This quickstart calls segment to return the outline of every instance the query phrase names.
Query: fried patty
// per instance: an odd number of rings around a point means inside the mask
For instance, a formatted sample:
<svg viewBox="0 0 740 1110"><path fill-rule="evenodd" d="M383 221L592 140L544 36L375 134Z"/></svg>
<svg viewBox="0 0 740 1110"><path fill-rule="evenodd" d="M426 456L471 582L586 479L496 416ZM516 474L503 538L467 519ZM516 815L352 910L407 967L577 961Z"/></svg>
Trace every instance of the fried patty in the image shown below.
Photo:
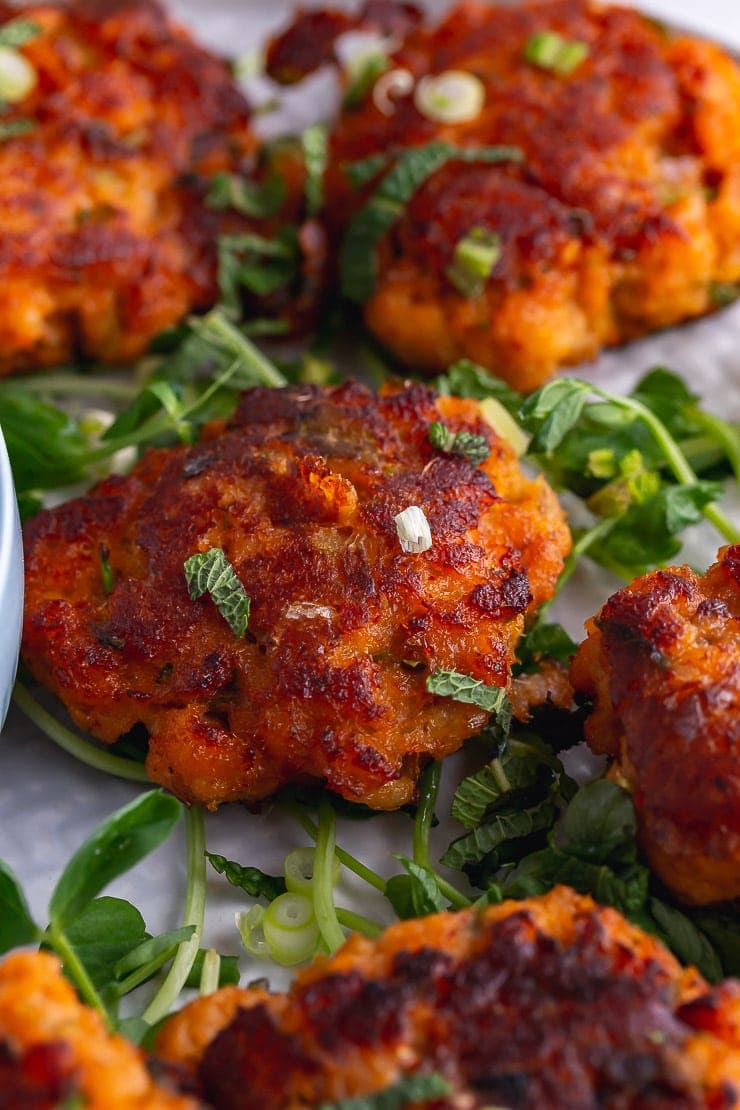
<svg viewBox="0 0 740 1110"><path fill-rule="evenodd" d="M525 391L537 387L559 367L594 357L600 349L708 312L733 295L740 273L740 67L721 48L691 36L671 33L637 11L578 0L561 0L500 6L469 0L456 6L439 26L417 23L402 4L395 29L383 3L383 16L361 13L354 26L386 30L395 41L389 66L406 72L414 89L426 75L461 69L483 83L485 98L480 114L466 123L438 123L418 111L413 90L394 93L384 73L357 106L345 106L332 134L325 217L336 240L379 181L359 191L350 184L346 167L375 154L395 154L439 140L464 148L509 144L522 152L522 165L450 161L416 190L380 243L374 288L362 307L367 325L386 346L409 365L436 371L460 356L470 357ZM311 12L274 44L267 58L274 76L286 78L331 58L335 39L350 28L346 17ZM498 237L499 257L479 293L463 296L448 277L457 246L470 232L482 230ZM534 35L544 32L587 47L587 56L567 75L528 62L525 52ZM308 50L304 32L309 21L314 37Z"/></svg>
<svg viewBox="0 0 740 1110"><path fill-rule="evenodd" d="M166 1078L168 1068L160 1068L160 1078L155 1079L143 1052L121 1036L110 1034L100 1014L80 1003L70 983L62 976L57 958L45 953L17 953L7 957L0 966L0 1107L4 1110L60 1110L66 1106L98 1110L195 1110L200 1104L196 1099L176 1094L176 1068L171 1082Z"/></svg>
<svg viewBox="0 0 740 1110"><path fill-rule="evenodd" d="M246 392L230 424L212 424L197 447L151 450L128 477L111 476L86 496L39 514L25 527L26 593L24 657L32 672L61 698L75 721L107 744L141 723L149 733L149 775L187 801L214 806L228 800L265 798L286 782L321 781L346 798L392 809L410 800L423 763L454 751L489 719L478 707L426 692L429 671L454 670L493 687L505 687L526 614L551 594L570 541L562 511L544 479L524 476L512 448L484 421L477 402L443 397L424 385L407 385L378 396L350 382L329 391L307 385ZM186 558L221 547L252 600L247 635L238 640L208 595L191 602L182 569ZM434 421L484 438L491 451L477 468L467 458L433 449L427 433ZM393 518L412 504L422 509L432 530L432 547L420 554L404 553ZM114 579L108 591L101 570L101 552Z"/></svg>
<svg viewBox="0 0 740 1110"><path fill-rule="evenodd" d="M254 146L245 102L226 64L196 45L185 31L170 21L157 0L74 0L69 4L30 5L19 10L0 3L0 23L19 17L32 21L40 31L21 50L37 71L37 86L2 118L2 124L30 120L29 132L0 141L0 372L55 363L84 355L107 361L126 361L144 352L153 336L194 309L210 306L218 297L216 241L221 217L203 203L208 182L216 172L243 169Z"/></svg>
<svg viewBox="0 0 740 1110"><path fill-rule="evenodd" d="M321 958L300 974L286 995L228 988L191 1004L167 1023L158 1038L157 1051L196 1073L202 1097L217 1110L253 1105L269 1110L294 1110L378 1092L411 1075L439 1074L448 1082L450 1094L427 1105L472 1109L496 1106L517 1110L564 1110L729 1107L740 1106L740 985L733 981L711 990L694 970L684 970L659 942L626 922L616 911L597 907L592 900L561 886L544 897L459 913L447 913L394 925L375 943L355 936L332 959Z"/></svg>
<svg viewBox="0 0 740 1110"><path fill-rule="evenodd" d="M638 816L642 846L655 872L667 886L690 903L709 903L740 896L740 544L721 549L717 561L702 578L686 566L654 571L616 593L587 625L588 635L572 663L572 680L576 691L593 699L593 710L585 725L585 736L593 751L614 757L617 776L632 791Z"/></svg>

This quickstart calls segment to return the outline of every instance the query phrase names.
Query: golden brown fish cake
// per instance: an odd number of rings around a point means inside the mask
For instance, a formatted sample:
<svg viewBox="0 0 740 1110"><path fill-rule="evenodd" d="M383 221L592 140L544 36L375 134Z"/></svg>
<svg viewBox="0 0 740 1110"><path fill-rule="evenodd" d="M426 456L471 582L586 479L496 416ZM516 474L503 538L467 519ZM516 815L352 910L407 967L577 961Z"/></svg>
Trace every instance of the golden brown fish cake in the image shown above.
<svg viewBox="0 0 740 1110"><path fill-rule="evenodd" d="M642 577L615 594L587 626L588 635L573 661L571 676L576 691L593 699L593 710L585 724L585 736L593 751L613 756L615 773L633 793L644 851L660 879L686 901L702 904L740 896L740 545L722 548L717 561L702 578L685 566L656 571Z"/></svg>
<svg viewBox="0 0 740 1110"><path fill-rule="evenodd" d="M389 64L419 79L454 69L473 74L482 82L486 99L478 116L462 123L438 123L419 112L413 90L375 97L379 84L356 107L345 107L332 134L326 221L337 239L372 189L352 190L345 167L378 152L396 153L439 140L464 148L506 144L522 151L521 166L450 162L422 184L379 246L376 284L362 306L368 326L389 349L410 365L436 371L460 356L470 357L524 390L534 389L559 367L594 357L600 349L710 311L740 278L740 66L718 47L690 36L671 34L637 11L578 0L561 0L500 6L469 0L456 6L437 28L407 20ZM475 228L496 234L501 254L480 294L464 297L447 277L457 244ZM568 43L584 43L589 53L569 74L558 74L529 62L524 54L533 35L542 32L559 34ZM309 61L297 35L287 32L267 55L276 76L290 72L292 47L297 70L305 71ZM348 27L313 12L309 16L324 44L312 41L312 56L325 62L332 55L333 39ZM385 26L361 14L355 26Z"/></svg>
<svg viewBox="0 0 740 1110"><path fill-rule="evenodd" d="M167 1068L149 1069L146 1054L122 1037L109 1033L100 1014L79 1001L70 983L61 975L59 961L51 954L23 952L10 955L0 965L0 1106L7 1110L56 1110L68 1106L82 1106L87 1110L196 1110L203 1105L196 1099L176 1093L176 1069L167 1080Z"/></svg>
<svg viewBox="0 0 740 1110"><path fill-rule="evenodd" d="M123 361L140 355L158 332L176 323L191 310L210 306L218 297L216 241L222 217L203 204L208 181L216 172L242 169L256 144L248 125L247 106L225 63L198 47L184 30L171 22L157 0L75 0L68 6L35 3L19 10L0 3L0 23L19 16L33 22L41 32L21 48L39 76L35 87L2 121L31 120L32 130L0 142L0 372L61 362L81 354L108 361Z"/></svg>
<svg viewBox="0 0 740 1110"><path fill-rule="evenodd" d="M348 799L393 809L411 799L423 763L453 752L488 719L477 707L427 693L426 678L432 669L456 670L494 687L506 686L525 615L551 594L570 540L562 511L544 479L525 476L511 447L485 423L477 402L439 396L425 385L398 387L378 396L352 382L330 391L308 386L247 392L228 426L211 426L197 447L150 451L128 477L110 477L86 496L40 514L27 524L24 657L32 672L60 697L77 723L108 744L139 723L150 733L148 773L184 800L215 806L222 801L265 798L286 782L321 781ZM252 600L247 637L238 641L208 597L190 601L182 567L188 556L222 547ZM428 427L440 419L451 429L486 437L491 454L481 465L431 448ZM421 554L403 553L393 517L411 505L421 506L431 527L433 546ZM105 551L115 583L106 595L100 564L100 551Z"/></svg>
<svg viewBox="0 0 740 1110"><path fill-rule="evenodd" d="M729 1107L740 1106L740 985L733 981L711 990L693 969L683 969L658 941L631 925L614 910L597 907L592 900L561 886L543 897L472 911L441 914L392 926L377 942L355 936L331 959L322 957L300 974L286 995L227 989L193 1003L168 1022L158 1036L157 1052L189 1069L198 1077L201 1095L217 1110L257 1104L265 1110L296 1110L381 1091L408 1075L440 1074L449 1085L451 1093L423 1105L476 1108L503 1106L513 1110L564 1110Z"/></svg>

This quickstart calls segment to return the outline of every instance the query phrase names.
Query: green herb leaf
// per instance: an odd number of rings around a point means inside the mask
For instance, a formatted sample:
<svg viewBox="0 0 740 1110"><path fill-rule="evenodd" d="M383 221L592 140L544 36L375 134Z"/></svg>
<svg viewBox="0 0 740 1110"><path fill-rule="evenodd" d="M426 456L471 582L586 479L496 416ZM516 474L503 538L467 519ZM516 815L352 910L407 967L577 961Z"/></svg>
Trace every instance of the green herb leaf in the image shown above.
<svg viewBox="0 0 740 1110"><path fill-rule="evenodd" d="M379 172L387 166L393 155L385 153L376 153L365 159L344 166L343 171L355 189L359 189L376 177Z"/></svg>
<svg viewBox="0 0 740 1110"><path fill-rule="evenodd" d="M525 428L532 436L529 453L535 455L541 453L547 455L551 454L564 438L577 424L588 398L589 386L577 379L561 378L548 384L525 401L520 410L520 417Z"/></svg>
<svg viewBox="0 0 740 1110"><path fill-rule="evenodd" d="M580 789L571 802L564 817L563 830L565 845L569 853L581 859L596 863L634 862L636 855L636 843L637 823L632 799L627 791L608 780L602 779L585 785Z"/></svg>
<svg viewBox="0 0 740 1110"><path fill-rule="evenodd" d="M42 27L37 23L31 20L20 18L15 18L3 24L0 28L0 46L12 49L16 49L38 37L42 32Z"/></svg>
<svg viewBox="0 0 740 1110"><path fill-rule="evenodd" d="M479 400L493 398L503 405L511 415L517 415L522 404L523 397L505 382L491 374L486 369L464 358L450 366L447 373L436 380L435 385L441 394L473 398Z"/></svg>
<svg viewBox="0 0 740 1110"><path fill-rule="evenodd" d="M207 207L219 210L231 209L251 218L268 218L277 214L285 201L286 189L284 179L279 174L272 174L264 181L254 181L236 174L222 172L216 174L212 179L206 199Z"/></svg>
<svg viewBox="0 0 740 1110"><path fill-rule="evenodd" d="M193 935L196 928L192 925L187 925L158 935L154 937L148 937L140 943L126 951L116 963L114 969L114 976L120 980L131 973L163 956L167 958L173 954L179 944Z"/></svg>
<svg viewBox="0 0 740 1110"><path fill-rule="evenodd" d="M250 609L250 599L222 548L212 548L205 552L196 554L186 560L183 568L191 600L198 600L204 593L208 592L218 610L236 636L241 639L246 633Z"/></svg>
<svg viewBox="0 0 740 1110"><path fill-rule="evenodd" d="M709 941L688 917L674 906L671 906L657 898L651 898L649 904L650 910L666 943L684 964L692 964L712 983L719 983L723 977L723 969L720 959Z"/></svg>
<svg viewBox="0 0 740 1110"><path fill-rule="evenodd" d="M428 429L429 441L433 447L446 453L455 454L468 459L474 467L490 456L490 449L485 437L471 433L465 432L454 433L441 422L433 422Z"/></svg>
<svg viewBox="0 0 740 1110"><path fill-rule="evenodd" d="M218 278L222 307L237 319L241 314L241 292L245 289L257 296L266 296L288 286L297 276L300 264L300 250L296 229L290 225L281 228L273 238L269 239L255 234L223 235L218 239Z"/></svg>
<svg viewBox="0 0 740 1110"><path fill-rule="evenodd" d="M503 845L510 841L526 840L532 833L551 828L558 811L551 800L546 799L526 808L497 810L486 822L465 835L452 842L442 858L442 862L449 867L468 872L485 861ZM490 863L494 869L500 864L497 858Z"/></svg>
<svg viewBox="0 0 740 1110"><path fill-rule="evenodd" d="M116 982L116 966L123 957L142 942L147 935L144 919L139 911L129 902L119 898L104 896L95 899L81 908L76 915L68 920L64 930L67 941L74 950L96 988L103 993Z"/></svg>
<svg viewBox="0 0 740 1110"><path fill-rule="evenodd" d="M4 862L0 861L0 955L14 948L33 943L39 940L41 934L32 917L20 884L11 870Z"/></svg>
<svg viewBox="0 0 740 1110"><path fill-rule="evenodd" d="M432 694L450 697L457 701L475 705L489 713L502 713L509 704L505 689L500 687L490 686L471 676L452 671L437 670L426 677L426 689Z"/></svg>
<svg viewBox="0 0 740 1110"><path fill-rule="evenodd" d="M75 421L61 410L15 385L4 384L0 388L0 420L13 471L17 492L53 488L72 484L84 478L86 443Z"/></svg>
<svg viewBox="0 0 740 1110"><path fill-rule="evenodd" d="M417 1075L404 1078L397 1083L377 1093L361 1097L343 1099L336 1102L324 1102L319 1105L318 1110L400 1110L407 1105L427 1102L444 1098L452 1093L451 1087L441 1075L434 1073L427 1075Z"/></svg>
<svg viewBox="0 0 740 1110"><path fill-rule="evenodd" d="M568 663L577 650L577 645L560 623L537 622L533 627L517 645L517 657L520 670L526 672L536 671L543 658Z"/></svg>
<svg viewBox="0 0 740 1110"><path fill-rule="evenodd" d="M401 151L394 166L386 173L375 193L349 224L339 255L340 286L343 296L362 304L371 296L375 286L377 262L375 253L378 243L401 215L405 206L419 187L435 172L448 161L482 162L492 164L500 162L522 161L521 149L503 146L458 148L444 142L433 142L424 146Z"/></svg>
<svg viewBox="0 0 740 1110"><path fill-rule="evenodd" d="M217 854L206 852L207 859L216 872L223 875L230 884L242 890L252 898L264 897L270 903L281 894L285 893L287 889L283 877L269 875L254 867L246 867Z"/></svg>
<svg viewBox="0 0 740 1110"><path fill-rule="evenodd" d="M143 794L102 822L70 859L54 889L49 906L51 922L61 928L78 916L98 893L114 879L133 867L168 837L183 812L180 802L160 790L155 790Z"/></svg>
<svg viewBox="0 0 740 1110"><path fill-rule="evenodd" d="M431 870L399 854L395 855L407 872L407 876L394 876L387 882L385 894L399 917L403 919L426 916L446 909L446 903L439 890L435 877Z"/></svg>

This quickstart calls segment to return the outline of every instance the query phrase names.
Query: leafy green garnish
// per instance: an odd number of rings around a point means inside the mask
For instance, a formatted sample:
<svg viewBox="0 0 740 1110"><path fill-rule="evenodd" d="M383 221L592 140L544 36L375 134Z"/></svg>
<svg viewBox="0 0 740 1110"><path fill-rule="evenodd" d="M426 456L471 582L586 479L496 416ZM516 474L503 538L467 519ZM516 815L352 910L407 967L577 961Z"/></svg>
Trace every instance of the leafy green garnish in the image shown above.
<svg viewBox="0 0 740 1110"><path fill-rule="evenodd" d="M585 59L589 53L589 45L580 41L566 39L557 32L546 30L534 33L526 43L524 53L525 59L532 64L560 76L569 76Z"/></svg>
<svg viewBox="0 0 740 1110"><path fill-rule="evenodd" d="M278 213L285 199L286 192L284 179L279 174L272 174L262 181L254 181L237 174L222 172L213 176L206 199L206 206L219 210L231 209L251 218L270 218Z"/></svg>
<svg viewBox="0 0 740 1110"><path fill-rule="evenodd" d="M378 78L388 69L389 61L387 54L377 52L365 57L357 67L352 77L343 99L343 107L351 109L359 107L370 91Z"/></svg>
<svg viewBox="0 0 740 1110"><path fill-rule="evenodd" d="M269 903L287 890L283 877L269 875L255 867L248 867L227 859L223 856L207 852L207 859L216 872L223 875L230 884L240 889L253 898L264 897Z"/></svg>
<svg viewBox="0 0 740 1110"><path fill-rule="evenodd" d="M405 206L419 187L434 173L449 161L478 162L493 164L503 162L520 162L524 156L519 148L503 146L458 148L444 142L433 142L424 146L400 151L394 166L386 173L373 196L349 224L340 251L339 260L341 292L345 297L362 304L371 296L375 286L377 262L375 249L383 236L396 222L403 212Z"/></svg>
<svg viewBox="0 0 740 1110"><path fill-rule="evenodd" d="M30 118L22 117L6 120L0 119L0 142L25 135L30 133L36 129L37 125L36 121Z"/></svg>
<svg viewBox="0 0 740 1110"><path fill-rule="evenodd" d="M0 955L16 947L32 943L38 940L41 934L32 917L22 889L16 877L6 864L0 860Z"/></svg>
<svg viewBox="0 0 740 1110"><path fill-rule="evenodd" d="M337 1102L326 1102L319 1104L318 1110L400 1110L409 1104L422 1103L446 1097L452 1093L450 1086L442 1076L435 1073L427 1075L417 1075L404 1078L397 1083L375 1094L361 1097L343 1099Z"/></svg>
<svg viewBox="0 0 740 1110"><path fill-rule="evenodd" d="M0 28L0 46L12 49L16 49L38 37L42 32L41 25L32 20L21 18L15 18L3 24Z"/></svg>
<svg viewBox="0 0 740 1110"><path fill-rule="evenodd" d="M433 422L429 428L429 441L433 447L446 453L456 454L468 459L474 467L490 456L490 449L485 437L466 432L454 433L441 422Z"/></svg>
<svg viewBox="0 0 740 1110"><path fill-rule="evenodd" d="M454 671L437 670L426 677L426 688L431 694L450 697L457 701L472 704L489 713L499 714L507 711L509 704L505 688L486 685L483 681Z"/></svg>
<svg viewBox="0 0 740 1110"><path fill-rule="evenodd" d="M235 319L241 315L242 289L258 296L266 296L288 286L297 275L300 263L300 251L296 229L291 226L283 226L272 239L251 233L221 236L218 241L218 278L222 306Z"/></svg>
<svg viewBox="0 0 740 1110"><path fill-rule="evenodd" d="M250 599L222 548L212 548L205 552L195 554L186 560L183 568L191 600L198 600L206 591L237 638L242 638L246 632L250 608Z"/></svg>

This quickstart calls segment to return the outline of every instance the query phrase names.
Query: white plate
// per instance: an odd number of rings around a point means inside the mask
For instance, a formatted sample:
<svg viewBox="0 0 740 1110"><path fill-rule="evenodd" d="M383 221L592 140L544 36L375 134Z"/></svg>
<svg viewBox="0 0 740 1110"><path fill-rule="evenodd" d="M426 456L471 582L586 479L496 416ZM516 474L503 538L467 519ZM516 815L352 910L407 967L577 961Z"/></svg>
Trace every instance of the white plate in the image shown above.
<svg viewBox="0 0 740 1110"><path fill-rule="evenodd" d="M3 437L0 429L0 729L5 718L10 699L17 664L23 604L23 566L20 527L12 477Z"/></svg>
<svg viewBox="0 0 740 1110"><path fill-rule="evenodd" d="M53 746L16 711L11 711L0 745L0 854L22 878L34 912L41 922L52 884L69 856L96 823L135 795L137 788L85 768ZM727 417L740 417L740 304L697 323L653 337L602 357L597 363L578 371L581 376L597 377L615 391L625 392L646 369L662 363L681 373L710 406ZM307 841L296 825L273 814L254 816L234 805L206 818L208 849L277 873L288 850ZM258 43L266 31L286 19L291 6L284 0L211 0L173 0L171 7L213 44L239 54ZM178 925L184 886L184 846L181 832L131 875L113 885L110 892L130 899L141 909L151 930L169 929ZM399 870L390 852L410 850L410 820L402 814L370 821L340 824L339 842L385 875ZM692 0L653 0L649 8L659 15L694 25L740 46L740 8L734 0L705 0L698 10ZM579 638L583 620L595 611L615 587L614 579L585 565L578 572L556 615ZM223 952L239 953L239 943L234 924L234 911L247 905L215 873L209 876L207 940ZM343 876L337 900L348 905L362 903L367 914L389 921L390 913L350 876ZM718 543L710 529L698 528L690 535L687 558L702 568L714 560ZM436 842L442 850L452 836L448 822L436 831ZM446 765L447 788L459 775L459 756ZM245 966L245 979L265 974L265 965ZM268 971L275 986L285 980L269 966ZM728 507L740 521L740 500Z"/></svg>

